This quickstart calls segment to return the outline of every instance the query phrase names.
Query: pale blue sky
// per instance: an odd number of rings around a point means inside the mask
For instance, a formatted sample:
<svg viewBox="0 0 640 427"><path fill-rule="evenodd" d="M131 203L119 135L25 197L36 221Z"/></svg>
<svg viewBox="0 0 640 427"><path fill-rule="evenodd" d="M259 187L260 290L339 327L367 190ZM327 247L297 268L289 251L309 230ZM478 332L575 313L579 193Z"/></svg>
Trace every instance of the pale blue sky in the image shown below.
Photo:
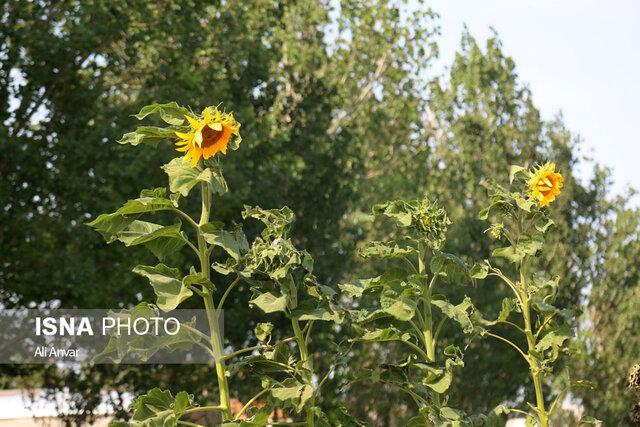
<svg viewBox="0 0 640 427"><path fill-rule="evenodd" d="M514 59L520 80L531 88L535 105L541 110L544 119L548 119L561 110L568 128L583 138L582 153L613 169L614 189L616 193L624 191L626 183L640 190L640 80L640 0L612 0L606 1L580 0L430 0L427 5L440 14L442 33L439 40L440 64L451 64L460 41L464 23L483 48L486 39L491 36L490 25L497 31L505 53ZM589 176L588 166L581 169L583 176ZM634 203L640 205L636 196Z"/></svg>

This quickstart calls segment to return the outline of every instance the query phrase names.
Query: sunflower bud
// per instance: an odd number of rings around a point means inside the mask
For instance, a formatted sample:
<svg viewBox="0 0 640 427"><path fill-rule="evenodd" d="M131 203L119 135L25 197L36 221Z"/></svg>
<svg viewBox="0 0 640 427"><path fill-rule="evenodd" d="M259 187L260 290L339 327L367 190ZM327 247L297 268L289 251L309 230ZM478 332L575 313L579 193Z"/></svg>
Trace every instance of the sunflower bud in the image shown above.
<svg viewBox="0 0 640 427"><path fill-rule="evenodd" d="M640 364L635 364L630 370L627 386L629 389L634 388L640 390Z"/></svg>
<svg viewBox="0 0 640 427"><path fill-rule="evenodd" d="M631 419L636 423L640 423L640 402L637 402L631 410L629 414Z"/></svg>
<svg viewBox="0 0 640 427"><path fill-rule="evenodd" d="M420 234L426 238L430 246L437 250L441 246L445 239L445 233L449 224L451 223L447 216L446 211L442 208L438 208L437 202L431 202L425 198L421 202L413 216L412 227Z"/></svg>

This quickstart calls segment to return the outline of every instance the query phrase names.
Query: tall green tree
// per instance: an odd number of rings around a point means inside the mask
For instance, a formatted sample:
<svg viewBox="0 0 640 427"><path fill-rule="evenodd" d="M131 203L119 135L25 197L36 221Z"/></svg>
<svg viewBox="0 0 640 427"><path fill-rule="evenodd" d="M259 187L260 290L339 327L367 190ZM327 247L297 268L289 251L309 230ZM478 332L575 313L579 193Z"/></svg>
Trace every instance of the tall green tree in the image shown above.
<svg viewBox="0 0 640 427"><path fill-rule="evenodd" d="M637 325L638 254L632 238L638 215L621 200L608 200L609 175L601 170L587 183L573 177L580 158L579 141L558 119L543 121L527 87L518 78L514 61L504 54L496 36L483 49L465 32L460 50L447 76L431 80L428 70L437 51L435 14L423 5L360 0L329 2L251 0L244 2L203 1L7 0L0 7L0 150L0 241L2 245L0 297L4 306L59 302L66 307L118 307L152 297L151 287L130 273L134 258L144 263L144 254L107 246L82 223L138 194L139 182L164 184L163 172L157 167L173 155L170 143L153 150L135 150L113 142L136 126L134 115L142 105L172 100L197 107L219 102L242 122L243 148L224 167L232 191L216 209L227 222L235 221L243 203L274 209L286 204L297 214L293 234L297 246L314 255L318 279L333 286L349 276L362 277L374 267L355 263L358 242L384 238L391 230L359 221L373 204L393 199L437 198L453 220L445 251L463 254L469 261L485 259L491 249L476 211L486 204L486 191L478 182L513 164L554 161L567 180L553 212L560 231L546 256L549 271L563 276L561 305L581 305L587 315L580 326L588 350L578 377L596 379L604 397L582 396L597 417L618 420L619 382L636 349L628 336ZM147 376L136 367L99 367L64 373L49 369L38 372L43 385L83 390L78 399L80 413L90 413L97 403L95 396L104 386L146 391L158 382L174 391L189 389L202 397L215 383L213 371L159 368ZM527 380L525 369L506 372L496 367L517 365L517 356L507 348L490 358L480 357L492 343L473 339L452 393L452 402L470 412L484 410L512 397ZM402 425L405 415L389 402L402 402L392 390L361 388L350 403L378 425ZM502 295L489 280L474 290L465 290L488 316L497 313ZM247 310L227 310L227 322L245 326L227 330L228 344L245 342L253 326ZM349 372L342 366L325 386L324 404L330 408ZM353 353L352 364L357 367L382 356L369 350ZM248 288L241 286L233 298L248 299ZM336 331L328 328L317 335L335 338ZM445 327L448 342L455 330Z"/></svg>
<svg viewBox="0 0 640 427"><path fill-rule="evenodd" d="M224 171L234 191L217 209L226 221L233 221L243 203L270 207L291 206L297 214L295 239L318 259L320 279L340 278L345 264L340 261L353 247L353 241L340 239L346 207L355 198L367 166L362 154L369 151L353 128L372 109L382 109L382 97L397 99L396 108L415 94L407 90L412 70L406 68L407 60L427 62L435 29L429 10L410 11L382 2L342 2L335 11L328 2L274 2L258 0L240 3L199 1L124 2L120 1L6 1L1 7L0 101L4 125L0 139L0 197L5 214L0 221L3 261L0 277L3 304L22 305L58 302L65 307L118 307L151 297L151 288L128 273L134 266L121 248L109 248L83 224L101 212L114 210L122 200L136 196L139 181L163 183L163 172L157 167L170 157L171 145L162 145L158 151L135 150L113 143L136 124L131 116L144 104L174 100L182 104L203 105L219 102L241 120L245 146ZM44 385L78 387L80 413L90 411L97 401L86 397L108 385L146 391L158 378L169 387L205 391L215 384L210 373L161 368L146 379L136 367L116 369L104 366L75 372L47 374ZM245 310L227 310L227 321L246 327L228 330L229 344L245 341L253 327ZM246 286L235 298L248 298ZM186 387L183 382L198 383L200 388ZM133 257L144 260L142 251Z"/></svg>
<svg viewBox="0 0 640 427"><path fill-rule="evenodd" d="M636 338L640 322L640 210L630 204L633 192L625 196L619 196L598 206L588 232L592 246L589 262L583 273L590 286L583 290L585 301L581 351L572 362L572 371L589 378L597 384L596 393L581 392L577 393L587 409L609 423L620 425L634 425L629 413L635 402L632 393L628 393L625 386L630 369L640 358L640 341ZM597 169L597 175L607 175L607 170Z"/></svg>

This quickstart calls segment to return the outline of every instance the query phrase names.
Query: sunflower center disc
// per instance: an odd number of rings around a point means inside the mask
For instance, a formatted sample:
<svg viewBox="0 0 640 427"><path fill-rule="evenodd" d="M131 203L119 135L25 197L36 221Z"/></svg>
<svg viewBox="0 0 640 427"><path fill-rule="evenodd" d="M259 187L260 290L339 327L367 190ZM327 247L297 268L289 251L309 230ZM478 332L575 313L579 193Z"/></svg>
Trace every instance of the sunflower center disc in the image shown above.
<svg viewBox="0 0 640 427"><path fill-rule="evenodd" d="M203 148L208 147L218 142L224 133L222 129L218 131L213 129L206 125L202 131L202 138L203 136L202 146Z"/></svg>

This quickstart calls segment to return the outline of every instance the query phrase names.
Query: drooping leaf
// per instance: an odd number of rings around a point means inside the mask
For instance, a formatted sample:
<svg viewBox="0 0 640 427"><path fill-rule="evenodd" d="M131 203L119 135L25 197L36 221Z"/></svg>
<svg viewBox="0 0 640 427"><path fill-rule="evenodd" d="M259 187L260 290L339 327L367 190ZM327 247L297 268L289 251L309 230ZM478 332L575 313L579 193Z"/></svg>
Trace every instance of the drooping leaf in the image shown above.
<svg viewBox="0 0 640 427"><path fill-rule="evenodd" d="M353 339L353 341L376 342L385 341L406 340L410 340L410 335L401 333L401 332L394 328L388 328L384 329L377 329L367 332L360 337Z"/></svg>
<svg viewBox="0 0 640 427"><path fill-rule="evenodd" d="M163 169L168 176L169 180L169 187L171 192L180 194L185 197L189 194L190 190L197 184L201 182L208 183L211 191L218 194L225 194L228 190L227 184L219 169L206 168L202 169L199 167L191 168L189 164L185 164L182 158L175 158L164 166Z"/></svg>
<svg viewBox="0 0 640 427"><path fill-rule="evenodd" d="M228 231L224 230L219 222L209 223L200 226L200 229L204 238L207 243L221 247L232 257L237 261L250 249L245 235L240 226L236 227L236 229L232 231Z"/></svg>
<svg viewBox="0 0 640 427"><path fill-rule="evenodd" d="M594 417L588 416L583 416L578 423L578 426L582 425L591 424L601 424L604 422Z"/></svg>
<svg viewBox="0 0 640 427"><path fill-rule="evenodd" d="M503 257L507 259L512 262L519 262L522 256L522 255L515 250L512 246L506 246L508 247L496 248L492 253L492 257Z"/></svg>
<svg viewBox="0 0 640 427"><path fill-rule="evenodd" d="M461 259L454 255L437 251L431 259L430 266L431 272L434 274L438 274L445 283L464 285L468 283L470 279L468 267Z"/></svg>
<svg viewBox="0 0 640 427"><path fill-rule="evenodd" d="M536 351L542 354L548 351L550 352L549 360L554 361L558 356L559 350L563 345L565 341L573 339L574 334L571 328L567 325L563 325L557 329L550 331L539 340L535 347Z"/></svg>
<svg viewBox="0 0 640 427"><path fill-rule="evenodd" d="M185 120L185 115L189 115L189 110L180 106L175 102L171 102L164 104L155 104L144 106L138 114L134 115L138 120L142 120L151 114L159 114L162 120L171 125L179 126L184 124Z"/></svg>
<svg viewBox="0 0 640 427"><path fill-rule="evenodd" d="M142 126L137 128L135 132L129 132L123 135L121 139L117 141L120 144L129 144L135 146L142 144L149 145L156 148L161 141L168 139L172 139L176 138L175 132L173 129L150 126Z"/></svg>
<svg viewBox="0 0 640 427"><path fill-rule="evenodd" d="M141 197L141 198L130 200L123 206L115 212L111 214L101 214L93 221L87 224L101 233L107 242L112 242L117 238L116 234L122 231L138 217L142 213L174 209L170 199L154 197Z"/></svg>
<svg viewBox="0 0 640 427"><path fill-rule="evenodd" d="M469 272L470 277L474 279L483 279L487 277L488 273L488 267L486 263L475 263Z"/></svg>
<svg viewBox="0 0 640 427"><path fill-rule="evenodd" d="M118 233L116 238L127 246L131 246L143 244L157 257L162 260L166 256L179 250L186 244L187 238L180 232L181 224L179 221L170 226L162 226L158 224L143 221L135 220L124 230Z"/></svg>
<svg viewBox="0 0 640 427"><path fill-rule="evenodd" d="M523 181L525 181L529 179L531 174L524 167L517 165L511 165L509 171L509 184L513 183L514 178L518 177L517 178Z"/></svg>
<svg viewBox="0 0 640 427"><path fill-rule="evenodd" d="M306 403L313 396L313 388L307 384L302 384L290 378L270 390L272 391L270 393L273 398L284 407L289 407L294 409L298 413L300 413Z"/></svg>
<svg viewBox="0 0 640 427"><path fill-rule="evenodd" d="M348 297L353 298L360 298L371 286L382 287L379 280L381 276L369 279L356 279L344 284L340 284L339 287Z"/></svg>
<svg viewBox="0 0 640 427"><path fill-rule="evenodd" d="M408 284L396 280L385 282L380 299L382 310L397 319L403 321L411 320L415 314L419 299L419 295L413 287L406 285Z"/></svg>
<svg viewBox="0 0 640 427"><path fill-rule="evenodd" d="M522 254L531 255L535 255L537 251L541 250L544 244L544 240L543 236L539 233L535 232L536 233L521 233L518 239L517 246L517 251Z"/></svg>
<svg viewBox="0 0 640 427"><path fill-rule="evenodd" d="M421 384L432 389L433 390L438 393L443 393L450 387L452 380L452 375L449 369L445 367L421 362L411 364L411 370L419 376Z"/></svg>
<svg viewBox="0 0 640 427"><path fill-rule="evenodd" d="M462 303L454 305L445 300L433 300L432 304L440 308L444 315L460 324L465 333L470 333L474 330L470 315L473 310L473 305L469 297L465 297Z"/></svg>
<svg viewBox="0 0 640 427"><path fill-rule="evenodd" d="M287 304L287 299L286 295L275 296L274 294L268 292L266 293L261 293L249 301L250 305L259 307L263 311L266 313L281 312L286 310Z"/></svg>
<svg viewBox="0 0 640 427"><path fill-rule="evenodd" d="M208 279L201 274L203 273L197 273L193 272L193 273L182 278L182 282L185 287L196 286L201 286L213 292L216 288L214 284Z"/></svg>
<svg viewBox="0 0 640 427"><path fill-rule="evenodd" d="M134 268L133 272L148 278L153 289L157 297L157 304L159 308L166 312L172 311L183 301L193 295L193 292L183 283L182 278L178 269L168 267L163 264L159 264L155 267L138 265Z"/></svg>
<svg viewBox="0 0 640 427"><path fill-rule="evenodd" d="M162 391L158 388L154 388L147 394L135 397L132 407L135 411L131 422L117 422L110 424L110 426L148 427L174 427L178 425L178 421L185 412L185 410L193 406L193 395L190 395L183 391L179 392L174 398L169 390Z"/></svg>
<svg viewBox="0 0 640 427"><path fill-rule="evenodd" d="M384 259L393 258L401 258L417 253L417 249L410 247L402 248L394 241L386 242L374 241L369 243L358 252L359 256L365 259L370 258Z"/></svg>
<svg viewBox="0 0 640 427"><path fill-rule="evenodd" d="M258 323L254 329L254 333L257 339L261 341L265 340L270 336L273 329L273 324L269 322L265 322L267 323Z"/></svg>
<svg viewBox="0 0 640 427"><path fill-rule="evenodd" d="M178 350L191 350L194 343L201 342L201 337L189 329L196 328L196 319L192 318L189 322L182 321L180 326L186 326L190 328L181 327L178 331L172 334L163 333L133 334L120 334L117 328L109 329L110 339L105 349L93 358L93 362L111 361L115 363L120 363L128 356L137 361L147 361L157 353L161 351L172 352ZM153 319L160 315L156 308L146 303L141 303L132 309L108 313L108 317L124 324L135 324L136 320L142 318L150 325L154 324Z"/></svg>
<svg viewBox="0 0 640 427"><path fill-rule="evenodd" d="M336 306L327 301L320 303L313 303L308 300L300 303L298 305L291 313L292 317L302 321L314 320L323 321L330 321L338 324L342 323L345 314Z"/></svg>

